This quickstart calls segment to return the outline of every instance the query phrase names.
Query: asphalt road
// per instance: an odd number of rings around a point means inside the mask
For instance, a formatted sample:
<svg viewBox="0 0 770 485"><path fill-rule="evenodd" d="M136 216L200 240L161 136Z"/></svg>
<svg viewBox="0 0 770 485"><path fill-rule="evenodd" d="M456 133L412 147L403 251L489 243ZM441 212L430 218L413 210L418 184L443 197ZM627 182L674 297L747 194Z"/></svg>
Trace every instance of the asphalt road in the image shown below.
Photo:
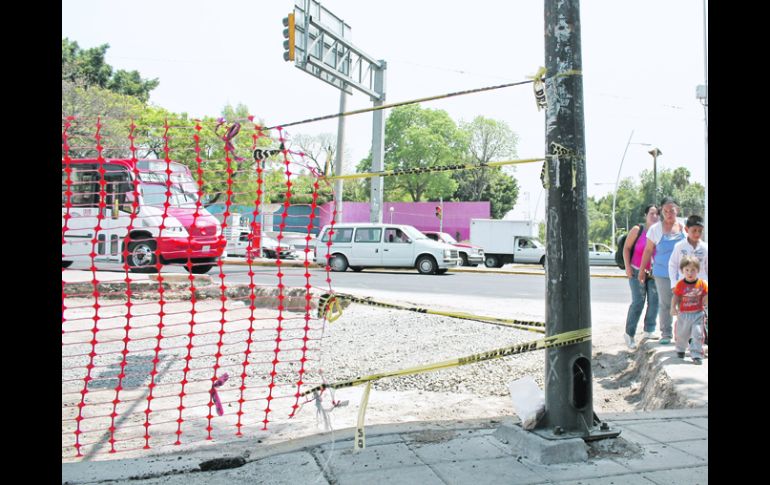
<svg viewBox="0 0 770 485"><path fill-rule="evenodd" d="M368 269L361 272L330 273L333 288L338 291L356 290L357 294L366 296L366 290L391 291L395 292L450 295L473 295L494 298L515 298L537 300L545 300L545 280L543 274L509 274L501 272L449 272L443 275L422 275L413 270ZM223 269L226 284L249 283L274 286L278 284L277 269L272 266L252 266L253 277L249 275L249 266L224 264ZM616 303L630 301L628 284L625 278L611 278L591 277L591 300L598 302ZM307 280L304 275L304 268L284 266L283 271L283 285L290 287L300 287L305 285ZM328 287L326 271L314 264L310 271L310 284L315 287ZM123 273L122 265L101 263L98 269ZM188 274L180 266L165 266L162 272ZM213 268L208 274L214 281L218 281L220 277L218 268ZM613 272L610 268L604 269L592 267L592 274L600 269L602 273ZM524 269L534 272L540 267L527 265ZM76 264L70 269L77 270L86 268Z"/></svg>
<svg viewBox="0 0 770 485"><path fill-rule="evenodd" d="M372 270L357 272L331 273L332 285L336 290L345 289L355 289L365 296L367 289L377 290L434 294L480 295L497 298L515 297L524 299L543 300L545 296L545 280L543 275L512 274L477 272L449 272L443 275L422 275L413 270ZM594 277L590 279L591 289L591 300L614 303L630 300L628 281L621 278L598 278ZM249 276L249 266L224 265L226 283L250 283L252 277L255 284L266 285L276 285L278 281L275 268L269 267L252 267L253 277ZM287 286L303 286L306 282L303 268L288 268L284 269L283 283ZM326 273L321 269L311 269L310 285L325 287ZM219 277L215 268L209 273L214 279Z"/></svg>

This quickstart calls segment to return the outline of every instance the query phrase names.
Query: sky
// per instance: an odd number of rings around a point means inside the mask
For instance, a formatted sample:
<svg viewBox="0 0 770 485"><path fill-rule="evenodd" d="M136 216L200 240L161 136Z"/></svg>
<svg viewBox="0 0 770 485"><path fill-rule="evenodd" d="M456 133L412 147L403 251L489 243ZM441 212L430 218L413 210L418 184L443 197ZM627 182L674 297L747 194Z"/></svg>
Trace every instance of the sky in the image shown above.
<svg viewBox="0 0 770 485"><path fill-rule="evenodd" d="M86 48L110 44L105 60L116 69L138 70L144 78L158 78L161 84L151 93L150 102L176 112L185 112L194 117L220 115L225 104L244 104L269 126L339 112L339 90L283 60L282 18L294 9L294 0L231 0L223 3L204 0L62 0L62 35ZM649 150L656 146L662 153L657 160L658 170L685 167L692 173L691 181L705 183L705 131L703 106L696 96L696 86L704 84L704 0L583 0L580 5L588 195L599 197L614 192L616 177L637 179L642 170L653 170ZM543 0L391 0L380 2L361 0L325 0L320 3L351 26L353 44L374 58L387 61L386 103L524 80L545 63ZM445 109L456 122L469 121L479 115L507 123L518 136L518 158L536 158L545 155L544 111L537 111L531 84L424 103L423 108ZM540 163L517 166L515 173L521 190L518 204L509 217L543 220L546 195L539 180ZM372 113L347 117L345 174L350 172L371 150ZM289 136L301 134L337 133L336 119L286 128ZM369 96L356 91L346 99L348 111L372 106Z"/></svg>

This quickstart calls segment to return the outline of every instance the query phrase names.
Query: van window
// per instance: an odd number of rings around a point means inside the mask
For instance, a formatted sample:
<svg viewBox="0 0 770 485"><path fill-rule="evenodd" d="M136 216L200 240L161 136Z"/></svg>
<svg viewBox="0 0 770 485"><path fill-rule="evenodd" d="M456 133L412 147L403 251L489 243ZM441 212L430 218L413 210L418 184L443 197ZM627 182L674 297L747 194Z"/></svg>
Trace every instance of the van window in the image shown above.
<svg viewBox="0 0 770 485"><path fill-rule="evenodd" d="M385 237L384 241L387 243L405 243L409 242L408 236L404 232L397 228L385 228Z"/></svg>
<svg viewBox="0 0 770 485"><path fill-rule="evenodd" d="M370 243L375 243L380 241L382 229L380 228L358 228L356 231L355 242Z"/></svg>
<svg viewBox="0 0 770 485"><path fill-rule="evenodd" d="M335 228L334 233L332 237L332 242L338 243L342 242L347 243L352 241L353 232L353 228ZM324 234L321 240L323 242L329 242L329 229Z"/></svg>

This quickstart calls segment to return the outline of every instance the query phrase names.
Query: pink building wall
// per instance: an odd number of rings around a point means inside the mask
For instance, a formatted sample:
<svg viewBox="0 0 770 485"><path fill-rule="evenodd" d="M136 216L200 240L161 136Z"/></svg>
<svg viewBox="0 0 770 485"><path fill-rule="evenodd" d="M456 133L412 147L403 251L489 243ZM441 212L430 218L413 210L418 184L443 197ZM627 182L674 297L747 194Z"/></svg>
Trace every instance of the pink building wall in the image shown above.
<svg viewBox="0 0 770 485"><path fill-rule="evenodd" d="M411 225L419 230L432 231L439 231L439 220L435 215L435 208L441 204L437 201L429 202L384 202L383 215L383 223L391 223L391 215L390 208L393 207L392 218L392 223ZM475 218L490 218L490 202L485 200L480 202L443 202L443 231L457 238L458 231L460 236L458 240L469 239L470 219ZM345 202L342 217L342 222L368 222L370 209L368 202ZM329 224L332 218L333 203L329 202L320 207L320 225Z"/></svg>

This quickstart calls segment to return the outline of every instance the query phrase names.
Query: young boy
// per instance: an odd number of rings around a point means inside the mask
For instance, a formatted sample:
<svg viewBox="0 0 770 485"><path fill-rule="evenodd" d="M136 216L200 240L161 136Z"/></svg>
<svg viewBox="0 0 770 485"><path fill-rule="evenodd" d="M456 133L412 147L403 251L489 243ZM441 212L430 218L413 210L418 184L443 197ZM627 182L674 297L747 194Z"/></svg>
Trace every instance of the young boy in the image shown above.
<svg viewBox="0 0 770 485"><path fill-rule="evenodd" d="M691 215L687 220L685 226L687 237L674 246L669 262L668 271L672 289L683 276L679 270L681 258L688 255L696 256L700 263L700 271L697 277L708 282L708 245L701 240L704 227L703 218L698 215Z"/></svg>
<svg viewBox="0 0 770 485"><path fill-rule="evenodd" d="M690 355L694 364L701 365L703 356L704 324L704 305L707 305L708 285L705 280L698 278L700 263L697 257L689 254L681 258L680 269L684 276L673 288L673 298L671 308L671 316L678 316L675 328L675 344L678 357L683 359L685 355L685 347L690 339Z"/></svg>

